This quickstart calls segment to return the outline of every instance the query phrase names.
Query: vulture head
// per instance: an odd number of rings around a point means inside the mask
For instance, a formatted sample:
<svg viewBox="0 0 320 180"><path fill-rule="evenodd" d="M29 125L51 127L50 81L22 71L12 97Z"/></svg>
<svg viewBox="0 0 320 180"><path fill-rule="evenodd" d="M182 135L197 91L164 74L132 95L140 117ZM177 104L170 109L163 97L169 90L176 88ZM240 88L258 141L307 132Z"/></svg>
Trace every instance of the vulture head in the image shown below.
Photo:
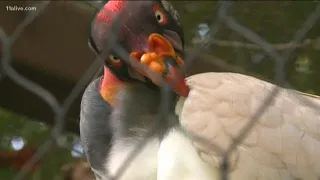
<svg viewBox="0 0 320 180"><path fill-rule="evenodd" d="M89 40L89 45L97 55L103 58L105 66L105 70L104 81L108 81L109 86L111 83L124 85L137 82L145 84L152 87L156 87L160 85L159 78L155 78L144 71L134 67L124 60L126 58L144 65L152 72L163 78L165 82L172 83L173 90L178 94L187 97L189 90L185 82L184 74L180 70L183 63L184 37L182 27L180 26L178 13L169 3L163 0L136 1L120 0L111 0L96 14L92 23L91 34ZM100 92L103 98L109 102L113 91L102 83ZM114 43L119 45L127 52L127 55L121 55L114 50ZM113 42L110 39L116 37Z"/></svg>

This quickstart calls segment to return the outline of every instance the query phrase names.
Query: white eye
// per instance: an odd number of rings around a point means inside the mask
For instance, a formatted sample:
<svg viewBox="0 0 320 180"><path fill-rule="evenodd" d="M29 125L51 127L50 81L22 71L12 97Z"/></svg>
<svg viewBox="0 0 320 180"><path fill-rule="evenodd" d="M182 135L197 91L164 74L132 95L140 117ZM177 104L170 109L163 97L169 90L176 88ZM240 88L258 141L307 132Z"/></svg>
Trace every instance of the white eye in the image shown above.
<svg viewBox="0 0 320 180"><path fill-rule="evenodd" d="M110 54L109 59L112 63L120 63L121 59L115 56L111 55Z"/></svg>
<svg viewBox="0 0 320 180"><path fill-rule="evenodd" d="M155 12L155 16L157 20L160 24L165 24L166 22L166 18L164 13L160 10L156 10Z"/></svg>

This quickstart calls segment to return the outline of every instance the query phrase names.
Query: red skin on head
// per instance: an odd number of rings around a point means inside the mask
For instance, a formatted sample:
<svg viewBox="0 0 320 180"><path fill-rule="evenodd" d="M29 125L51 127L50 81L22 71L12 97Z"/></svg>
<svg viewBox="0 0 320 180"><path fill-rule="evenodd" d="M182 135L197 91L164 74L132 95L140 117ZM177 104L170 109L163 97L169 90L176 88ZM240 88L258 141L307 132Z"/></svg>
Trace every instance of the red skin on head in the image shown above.
<svg viewBox="0 0 320 180"><path fill-rule="evenodd" d="M106 29L104 25L106 25L112 22L112 18L120 13L126 7L127 0L111 0L102 8L98 14L96 19L98 26L94 27L96 28L95 34L101 41L102 37L105 39L107 38L103 36L106 34ZM107 67L105 67L105 72L104 77L101 83L100 93L105 101L109 102L109 104L113 105L115 100L115 95L119 88L123 87L126 83L122 82L113 75ZM186 85L183 77L179 77L179 84L176 84L174 88L176 92L183 96L188 96L189 90ZM170 52L168 51L172 50L174 54L174 50L169 41L168 44L170 45L162 44L158 44L154 45L156 53L158 51ZM161 13L163 10L157 4L153 9L154 13L158 11ZM175 70L171 70L173 74L172 73L172 77L169 77L172 81L173 77L179 74ZM162 23L165 24L167 23L167 19L165 17ZM160 49L164 47L169 47L169 49ZM159 43L163 41L155 41Z"/></svg>
<svg viewBox="0 0 320 180"><path fill-rule="evenodd" d="M114 99L116 92L126 83L124 83L118 79L115 75L114 76L106 66L104 69L104 77L101 83L100 92L101 95L105 101L112 105L114 104ZM126 0L111 0L102 8L98 14L96 19L98 24L101 23L109 23L112 21L112 17L109 16L116 15L123 10L122 9L125 7Z"/></svg>
<svg viewBox="0 0 320 180"><path fill-rule="evenodd" d="M126 2L126 0L113 0L111 1L110 1L106 4L105 5L103 9L98 13L97 18L97 22L104 22L109 23L111 20L109 13L117 13L117 14L123 9Z"/></svg>

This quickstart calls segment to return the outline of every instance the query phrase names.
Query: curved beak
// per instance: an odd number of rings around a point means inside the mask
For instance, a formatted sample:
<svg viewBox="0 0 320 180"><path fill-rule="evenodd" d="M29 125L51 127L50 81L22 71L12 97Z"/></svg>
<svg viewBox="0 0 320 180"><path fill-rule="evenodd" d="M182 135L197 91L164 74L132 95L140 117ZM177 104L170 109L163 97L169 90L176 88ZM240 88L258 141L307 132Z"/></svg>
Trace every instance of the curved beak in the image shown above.
<svg viewBox="0 0 320 180"><path fill-rule="evenodd" d="M166 38L159 34L154 33L149 36L148 41L148 52L142 53L136 52L132 52L130 55L135 58L139 59L141 64L145 64L150 70L159 75L164 79L166 83L170 84L174 91L178 94L182 96L187 97L189 92L189 88L186 84L185 77L180 68L183 64L183 59L176 55L175 51L172 45ZM155 84L159 86L160 84L159 78L155 78L154 76L148 75L148 73L136 71L148 78Z"/></svg>

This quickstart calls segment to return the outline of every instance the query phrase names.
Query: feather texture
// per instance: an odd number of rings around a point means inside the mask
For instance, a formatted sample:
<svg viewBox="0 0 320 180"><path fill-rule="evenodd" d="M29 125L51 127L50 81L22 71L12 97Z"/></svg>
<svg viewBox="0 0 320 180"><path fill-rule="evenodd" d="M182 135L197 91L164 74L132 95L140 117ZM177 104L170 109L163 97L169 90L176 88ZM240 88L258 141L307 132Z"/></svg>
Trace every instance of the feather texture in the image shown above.
<svg viewBox="0 0 320 180"><path fill-rule="evenodd" d="M83 95L81 103L80 120L80 135L82 144L88 161L91 167L96 174L97 178L100 176L97 174L106 174L104 164L110 149L112 135L111 132L111 128L109 120L109 117L111 113L111 107L108 103L104 101L99 92L99 88L101 80L101 78L98 78L90 83L86 89Z"/></svg>
<svg viewBox="0 0 320 180"><path fill-rule="evenodd" d="M320 113L319 109L312 108L306 101L307 100L320 107L320 99L315 96L309 96L279 87L279 93L273 97L273 100L260 117L245 138L236 147L232 153L229 160L230 166L230 179L243 179L250 180L257 179L261 180L270 179L275 180L294 179L298 178L312 180L317 180L320 176ZM243 127L247 125L260 107L265 103L276 86L272 84L244 75L232 73L204 73L189 77L186 82L191 88L190 95L186 98L181 98L176 108L176 114L178 112L181 125L190 133L194 133L225 150L230 146L236 136L237 137ZM210 158L202 159L215 166L221 164L222 154L215 150L209 147L208 143L204 143L193 141L194 146L196 147L199 153L205 154Z"/></svg>

